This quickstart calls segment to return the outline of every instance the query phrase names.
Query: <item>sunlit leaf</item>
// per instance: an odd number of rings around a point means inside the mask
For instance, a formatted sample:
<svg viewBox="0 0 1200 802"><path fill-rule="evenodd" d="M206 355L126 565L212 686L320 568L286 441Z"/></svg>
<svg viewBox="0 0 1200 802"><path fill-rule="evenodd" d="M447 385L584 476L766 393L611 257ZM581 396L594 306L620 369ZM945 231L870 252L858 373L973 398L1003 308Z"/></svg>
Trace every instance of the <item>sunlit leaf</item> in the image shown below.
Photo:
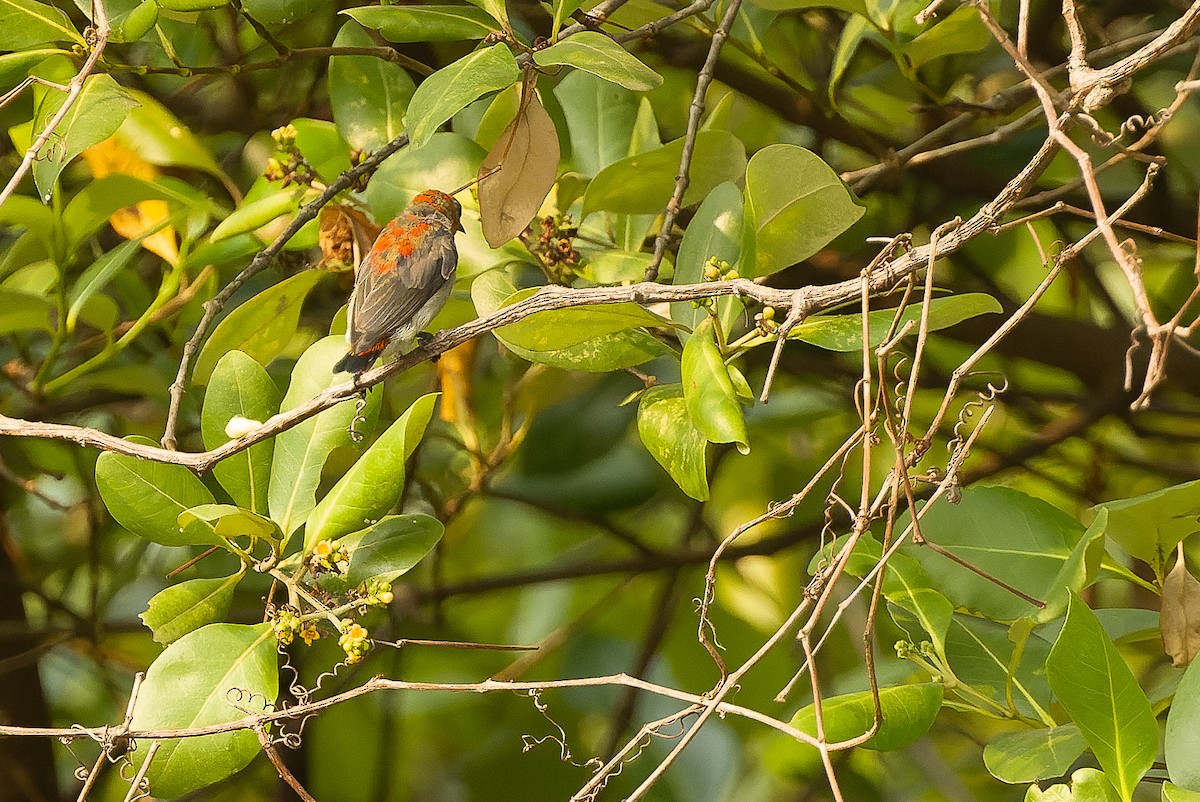
<svg viewBox="0 0 1200 802"><path fill-rule="evenodd" d="M417 88L410 102L405 118L405 124L410 136L410 146L416 148L425 144L441 125L471 102L488 93L506 88L520 79L520 71L512 54L507 45L500 43L488 48L476 51L429 76Z"/></svg>
<svg viewBox="0 0 1200 802"><path fill-rule="evenodd" d="M211 375L205 392L201 420L202 435L206 448L215 449L230 439L226 429L230 421L235 417L256 421L265 421L279 410L280 395L273 380L263 367L250 356L238 350L231 350L221 357ZM212 473L237 504L260 514L267 513L267 490L270 476L274 439L266 439L219 462Z"/></svg>
<svg viewBox="0 0 1200 802"><path fill-rule="evenodd" d="M308 517L305 529L305 548L309 549L320 539L334 539L374 524L399 501L405 485L405 463L417 446L431 418L439 394L427 394L419 399L373 443L314 508Z"/></svg>
<svg viewBox="0 0 1200 802"><path fill-rule="evenodd" d="M164 589L151 598L147 609L139 615L143 622L152 632L155 642L168 644L205 625L222 621L230 606L235 589L245 574L244 570L227 577L207 579L203 578L185 581Z"/></svg>
<svg viewBox="0 0 1200 802"><path fill-rule="evenodd" d="M699 501L708 500L709 494L705 461L706 438L691 422L681 384L652 386L642 396L638 410L638 429L642 442L653 457L668 473L684 493Z"/></svg>
<svg viewBox="0 0 1200 802"><path fill-rule="evenodd" d="M364 27L377 30L385 40L396 43L435 41L453 41L481 39L498 28L497 23L487 12L475 7L456 5L385 5L354 8L341 11Z"/></svg>
<svg viewBox="0 0 1200 802"><path fill-rule="evenodd" d="M534 52L534 61L541 66L566 65L589 72L608 81L634 91L647 91L662 85L662 77L623 48L607 35L594 31L583 31L550 46Z"/></svg>
<svg viewBox="0 0 1200 802"><path fill-rule="evenodd" d="M743 454L749 452L748 438L742 411L733 387L728 368L724 362L716 342L715 331L711 317L707 317L695 330L684 346L681 366L683 391L689 416L697 429L710 441L716 443L734 443Z"/></svg>
<svg viewBox="0 0 1200 802"><path fill-rule="evenodd" d="M1074 723L1045 729L1022 730L1003 733L989 741L983 751L984 762L991 774L1004 782L1014 784L1029 783L1063 776L1087 746L1085 739Z"/></svg>
<svg viewBox="0 0 1200 802"><path fill-rule="evenodd" d="M755 153L746 166L746 223L755 233L755 259L753 264L744 264L743 274L750 276L769 275L813 255L860 218L866 212L831 168L815 154L798 146L779 144L769 146Z"/></svg>
<svg viewBox="0 0 1200 802"><path fill-rule="evenodd" d="M233 350L242 351L262 365L266 365L287 346L296 330L302 305L313 287L330 274L319 270L306 270L267 289L240 305L218 324L200 352L193 373L193 380L200 384L206 384L221 357Z"/></svg>
<svg viewBox="0 0 1200 802"><path fill-rule="evenodd" d="M286 536L291 535L304 521L316 505L315 496L325 462L335 448L354 445L350 427L358 415L354 400L346 400L277 435L275 442L268 495L270 515ZM309 347L294 366L290 385L280 407L282 413L311 399L333 383L332 366L347 352L344 337L326 337ZM363 410L363 421L356 425L356 431L367 433L378 410L378 393L368 393L369 406Z"/></svg>
<svg viewBox="0 0 1200 802"><path fill-rule="evenodd" d="M183 466L167 464L109 452L101 454L96 464L96 483L101 497L113 518L127 530L152 541L168 545L188 545L194 542L179 528L178 516L192 507L212 503L215 499L197 476Z"/></svg>
<svg viewBox="0 0 1200 802"><path fill-rule="evenodd" d="M0 50L17 51L51 42L74 42L83 46L84 40L72 25L63 11L50 5L32 0L0 0Z"/></svg>
<svg viewBox="0 0 1200 802"><path fill-rule="evenodd" d="M152 663L140 688L133 711L131 727L137 730L184 729L235 721L247 715L234 704L256 711L272 706L278 691L278 660L274 633L269 623L252 625L212 624L193 631L173 643ZM147 775L156 796L175 797L203 788L243 768L261 749L254 731L243 729L219 734L162 741ZM148 750L140 749L132 754L135 766L145 759Z"/></svg>
<svg viewBox="0 0 1200 802"><path fill-rule="evenodd" d="M1077 595L1072 595L1066 621L1046 661L1046 674L1056 696L1079 727L1097 760L1123 800L1129 801L1136 786L1153 763L1158 751L1158 728L1145 693L1090 609Z"/></svg>
<svg viewBox="0 0 1200 802"><path fill-rule="evenodd" d="M415 90L415 83L403 67L373 56L334 56L329 59L328 88L333 117L342 137L353 147L369 153L376 150L402 133L404 113ZM374 47L376 42L353 21L345 23L332 44L336 47ZM388 11L405 8L401 6L380 6L352 10L357 12Z"/></svg>
<svg viewBox="0 0 1200 802"><path fill-rule="evenodd" d="M108 138L120 127L131 109L137 106L137 101L108 74L93 74L86 79L75 101L57 126L35 161L32 170L39 192L44 196L49 193L65 165L88 148ZM52 88L46 92L37 110L34 126L40 133L62 107L67 94Z"/></svg>
<svg viewBox="0 0 1200 802"><path fill-rule="evenodd" d="M622 159L605 167L593 178L584 195L583 216L600 210L631 214L653 214L661 212L672 195L683 149L683 139L678 139L651 151ZM744 146L735 136L723 131L702 131L697 135L694 154L689 171L689 186L683 197L684 207L698 202L722 182L740 180L746 167Z"/></svg>
<svg viewBox="0 0 1200 802"><path fill-rule="evenodd" d="M864 748L882 751L891 751L908 745L925 733L932 724L941 705L943 690L941 683L923 683L879 688L879 699L881 714L878 729L872 737L863 744ZM822 709L825 739L830 743L852 739L871 730L875 720L874 699L869 691L825 698L822 702ZM816 737L816 709L810 705L803 708L793 716L790 723L795 727ZM812 746L797 744L796 749L813 750Z"/></svg>

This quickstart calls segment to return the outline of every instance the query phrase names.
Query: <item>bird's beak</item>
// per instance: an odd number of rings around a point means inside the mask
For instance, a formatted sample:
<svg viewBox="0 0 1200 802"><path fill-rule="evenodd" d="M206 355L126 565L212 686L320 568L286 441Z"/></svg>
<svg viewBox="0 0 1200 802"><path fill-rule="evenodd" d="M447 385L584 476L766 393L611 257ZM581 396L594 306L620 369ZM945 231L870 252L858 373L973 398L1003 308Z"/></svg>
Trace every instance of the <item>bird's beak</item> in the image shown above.
<svg viewBox="0 0 1200 802"><path fill-rule="evenodd" d="M465 230L463 226L460 218L456 223L455 229L456 231L465 233Z"/></svg>

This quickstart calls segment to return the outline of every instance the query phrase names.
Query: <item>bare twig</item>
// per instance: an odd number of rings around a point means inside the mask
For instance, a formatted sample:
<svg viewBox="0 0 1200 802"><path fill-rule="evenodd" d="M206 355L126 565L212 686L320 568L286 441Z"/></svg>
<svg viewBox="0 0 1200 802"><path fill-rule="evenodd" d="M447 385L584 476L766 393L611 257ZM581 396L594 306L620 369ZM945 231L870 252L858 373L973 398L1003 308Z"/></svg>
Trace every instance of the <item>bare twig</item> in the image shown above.
<svg viewBox="0 0 1200 802"><path fill-rule="evenodd" d="M696 87L690 107L679 167L672 196L667 203L661 227L655 241L654 255L645 273L644 281L654 281L657 277L660 265L665 254L675 219L682 207L682 201L689 184L689 174L701 118L705 107L705 95L712 80L720 52L741 7L741 0L731 0L719 24L713 32L707 56L701 69L698 73Z"/></svg>

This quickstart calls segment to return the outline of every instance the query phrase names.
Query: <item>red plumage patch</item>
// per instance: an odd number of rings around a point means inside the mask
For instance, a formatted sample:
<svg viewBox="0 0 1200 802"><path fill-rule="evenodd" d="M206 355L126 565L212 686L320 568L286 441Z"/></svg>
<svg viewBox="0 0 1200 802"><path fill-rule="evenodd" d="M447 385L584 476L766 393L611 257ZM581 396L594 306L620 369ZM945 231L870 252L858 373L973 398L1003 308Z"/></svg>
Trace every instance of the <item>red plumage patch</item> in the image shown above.
<svg viewBox="0 0 1200 802"><path fill-rule="evenodd" d="M372 250L381 258L373 260L376 272L385 273L396 267L399 259L410 257L433 227L425 221L417 220L386 229L377 240Z"/></svg>

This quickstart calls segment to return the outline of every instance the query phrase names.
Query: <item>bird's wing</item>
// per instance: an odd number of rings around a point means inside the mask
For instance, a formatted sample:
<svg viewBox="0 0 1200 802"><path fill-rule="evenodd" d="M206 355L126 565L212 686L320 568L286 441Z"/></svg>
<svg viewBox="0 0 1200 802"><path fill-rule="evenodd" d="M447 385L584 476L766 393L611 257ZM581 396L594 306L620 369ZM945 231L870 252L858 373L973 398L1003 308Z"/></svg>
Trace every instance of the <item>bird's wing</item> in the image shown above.
<svg viewBox="0 0 1200 802"><path fill-rule="evenodd" d="M357 271L349 330L351 351L362 353L389 339L420 310L455 273L457 259L452 230L435 222L398 219L386 227Z"/></svg>

